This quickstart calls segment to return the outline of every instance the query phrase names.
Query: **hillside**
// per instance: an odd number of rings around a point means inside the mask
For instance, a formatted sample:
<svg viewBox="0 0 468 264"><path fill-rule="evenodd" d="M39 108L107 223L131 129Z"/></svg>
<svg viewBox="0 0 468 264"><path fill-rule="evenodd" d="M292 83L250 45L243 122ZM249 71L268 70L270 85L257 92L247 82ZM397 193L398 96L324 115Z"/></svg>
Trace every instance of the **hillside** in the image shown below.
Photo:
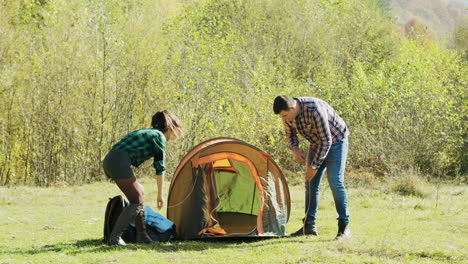
<svg viewBox="0 0 468 264"><path fill-rule="evenodd" d="M414 19L427 26L428 30L439 37L445 39L449 38L457 24L464 20L466 26L466 19L468 12L467 8L468 4L468 0L386 0L388 1L385 5L392 10L397 25L403 28L405 24Z"/></svg>

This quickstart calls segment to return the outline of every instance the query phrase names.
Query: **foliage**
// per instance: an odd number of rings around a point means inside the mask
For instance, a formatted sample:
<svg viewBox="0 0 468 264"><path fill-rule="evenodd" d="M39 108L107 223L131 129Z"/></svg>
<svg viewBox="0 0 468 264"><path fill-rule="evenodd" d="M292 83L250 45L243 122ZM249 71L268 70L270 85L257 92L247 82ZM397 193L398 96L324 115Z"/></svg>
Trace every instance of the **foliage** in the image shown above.
<svg viewBox="0 0 468 264"><path fill-rule="evenodd" d="M170 109L181 117L189 132L186 138L168 145L168 175L191 147L209 138L224 136L240 138L272 154L281 167L291 175L299 175L304 168L293 162L285 143L280 121L272 112L271 103L275 95L314 96L325 99L341 114L351 129L350 168L373 168L383 175L392 175L413 167L433 175L452 176L465 175L467 167L467 79L466 59L461 55L434 44L404 38L395 31L383 1L296 0L209 0L205 1L95 0L80 1L76 0L23 0L0 2L0 185L26 184L46 186L63 183L84 183L104 179L100 164L109 147L131 130L150 126L150 116L157 110ZM148 162L136 171L140 175L154 174Z"/></svg>
<svg viewBox="0 0 468 264"><path fill-rule="evenodd" d="M461 53L466 63L467 60L468 62L468 17L464 15L463 19L460 19L457 23L454 30L452 35L450 47L456 50Z"/></svg>
<svg viewBox="0 0 468 264"><path fill-rule="evenodd" d="M466 133L466 128L463 123L466 118L466 78L460 75L467 69L454 53L448 53L442 49L421 49L418 42L408 41L401 45L398 55L391 61L385 62L379 71L374 72L370 76L363 72L356 74L354 83L361 90L356 106L362 105L366 108L356 111L355 117L362 122L354 126L358 133L356 147L360 149L359 153L373 153L365 157L370 158L369 165L383 164L389 171L396 171L416 165L426 172L432 174L444 173L443 171L460 171L462 167L454 167L458 163L452 163L448 160L463 158L459 154L465 152L466 147L464 137ZM458 165L462 165L467 161L459 160Z"/></svg>

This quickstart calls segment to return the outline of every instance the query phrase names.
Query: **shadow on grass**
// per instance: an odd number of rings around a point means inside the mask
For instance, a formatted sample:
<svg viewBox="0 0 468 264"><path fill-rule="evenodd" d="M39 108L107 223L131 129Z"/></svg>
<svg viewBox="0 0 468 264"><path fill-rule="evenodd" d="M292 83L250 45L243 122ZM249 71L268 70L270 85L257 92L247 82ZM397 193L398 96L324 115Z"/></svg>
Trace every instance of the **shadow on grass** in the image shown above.
<svg viewBox="0 0 468 264"><path fill-rule="evenodd" d="M60 243L51 245L35 246L31 248L26 248L22 249L18 248L14 248L10 250L5 250L1 252L5 254L16 255L30 255L45 254L53 252L59 252L66 253L70 252L70 249L78 249L95 248L100 246L102 240L94 239L88 239L86 240L82 240L75 243Z"/></svg>
<svg viewBox="0 0 468 264"><path fill-rule="evenodd" d="M16 248L9 250L1 251L6 254L13 255L29 256L40 254L61 253L69 255L78 255L88 253L100 253L116 251L126 251L145 250L159 252L198 251L203 251L217 249L235 248L240 249L247 247L249 248L260 247L273 244L308 243L312 242L319 243L328 242L328 240L323 240L285 237L281 238L234 238L212 238L193 240L177 240L156 244L129 244L125 247L117 246L109 246L102 243L102 239L88 239L76 241L75 243L61 243L50 245L39 246L28 249L22 249Z"/></svg>
<svg viewBox="0 0 468 264"><path fill-rule="evenodd" d="M337 240L331 239L323 239L315 237L285 237L281 238L214 238L194 240L176 240L169 242L149 245L143 244L129 244L125 247L115 246L110 246L103 244L101 239L88 239L76 241L75 243L60 243L52 245L46 245L29 249L16 249L0 251L3 254L9 255L32 256L42 254L50 254L57 253L75 256L82 254L102 253L111 252L150 251L155 253L194 251L210 251L220 249L232 248L241 250L245 248L255 248L269 246L276 244L283 244L281 245L309 243L313 246L320 246L320 244L328 243ZM339 250L351 254L363 254L385 258L398 259L404 258L429 259L435 261L449 262L466 259L462 256L454 256L441 252L407 252L402 255L402 252L394 252L386 250L381 251L377 250L357 250L344 247Z"/></svg>
<svg viewBox="0 0 468 264"><path fill-rule="evenodd" d="M145 250L149 250L163 253L164 252L193 251L201 251L217 249L233 248L252 247L261 246L265 244L279 243L283 243L288 240L278 238L211 238L207 239L187 240L173 240L169 242L154 244L129 244L125 247L115 246L109 246L101 243L101 240L88 240L76 241L75 248L67 252L70 254L77 254L85 252L91 253L92 252L120 251Z"/></svg>

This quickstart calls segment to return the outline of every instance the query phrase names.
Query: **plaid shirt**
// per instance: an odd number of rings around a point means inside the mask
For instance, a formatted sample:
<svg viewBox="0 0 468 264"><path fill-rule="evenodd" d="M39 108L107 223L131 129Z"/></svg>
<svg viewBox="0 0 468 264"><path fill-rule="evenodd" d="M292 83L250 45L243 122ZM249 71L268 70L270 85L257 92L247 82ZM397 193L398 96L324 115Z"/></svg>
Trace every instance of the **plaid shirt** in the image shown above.
<svg viewBox="0 0 468 264"><path fill-rule="evenodd" d="M290 149L298 148L299 144L297 133L301 134L306 139L310 142L310 146L307 158L307 165L312 166L319 167L325 159L332 144L340 141L350 133L342 119L334 110L331 106L321 99L310 97L293 98L299 102L300 112L294 121L289 121L283 122L288 145Z"/></svg>
<svg viewBox="0 0 468 264"><path fill-rule="evenodd" d="M111 148L126 151L130 158L132 166L138 167L142 163L152 157L153 157L153 165L156 170L156 175L161 175L166 172L165 163L165 153L166 139L164 135L160 130L147 128L149 129L142 129L131 132Z"/></svg>

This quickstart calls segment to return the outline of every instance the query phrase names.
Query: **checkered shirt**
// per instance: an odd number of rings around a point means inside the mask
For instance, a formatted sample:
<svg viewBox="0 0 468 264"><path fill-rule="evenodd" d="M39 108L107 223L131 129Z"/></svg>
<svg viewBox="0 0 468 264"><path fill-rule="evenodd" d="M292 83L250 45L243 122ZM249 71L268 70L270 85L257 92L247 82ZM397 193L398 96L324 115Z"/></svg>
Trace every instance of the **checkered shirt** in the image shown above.
<svg viewBox="0 0 468 264"><path fill-rule="evenodd" d="M327 155L332 144L340 141L350 134L345 123L332 107L324 101L320 99L312 97L293 98L299 102L300 112L294 121L285 121L283 123L288 145L290 149L298 148L299 144L298 133L310 142L309 152L307 158L307 165L312 166L319 167L322 163Z"/></svg>
<svg viewBox="0 0 468 264"><path fill-rule="evenodd" d="M112 147L114 149L122 150L127 152L131 160L131 164L136 167L153 156L153 165L156 170L156 174L160 175L164 174L166 170L165 165L165 153L166 139L164 135L160 130L148 128L149 129L142 129L131 132Z"/></svg>

